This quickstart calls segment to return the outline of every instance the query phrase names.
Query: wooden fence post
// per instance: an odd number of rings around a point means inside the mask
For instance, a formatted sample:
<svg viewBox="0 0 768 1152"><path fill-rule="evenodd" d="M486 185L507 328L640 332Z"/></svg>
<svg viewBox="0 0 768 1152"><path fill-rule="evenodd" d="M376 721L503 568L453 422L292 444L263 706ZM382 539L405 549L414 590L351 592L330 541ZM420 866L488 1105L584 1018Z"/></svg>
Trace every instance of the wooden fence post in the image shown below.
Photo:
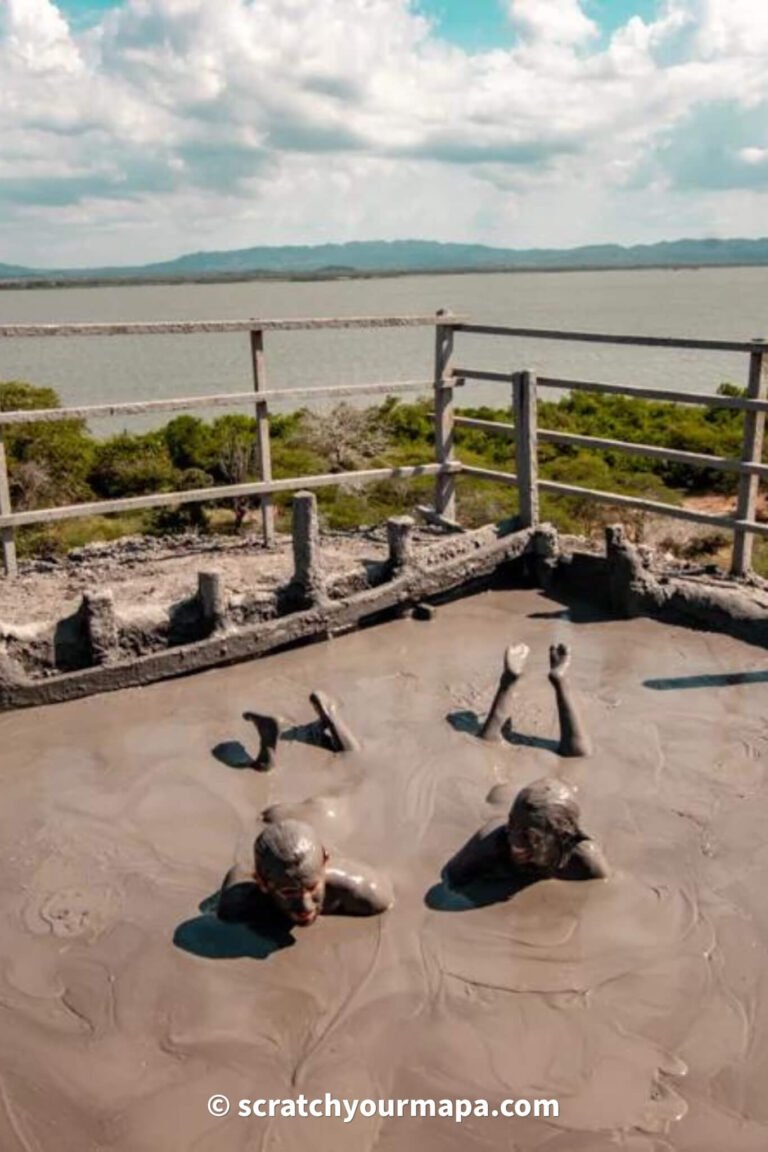
<svg viewBox="0 0 768 1152"><path fill-rule="evenodd" d="M761 463L764 437L765 411L747 411L744 415L744 434L741 460L745 463ZM755 521L759 483L759 476L752 474L741 474L739 479L736 518ZM751 568L752 552L754 539L752 534L742 529L735 529L730 573L735 576L745 576ZM747 392L747 398L764 400L768 391L768 379L763 350L751 352Z"/></svg>
<svg viewBox="0 0 768 1152"><path fill-rule="evenodd" d="M518 487L520 527L535 527L539 520L538 468L537 447L537 384L535 374L527 371L513 373L513 400L516 454L516 470Z"/></svg>
<svg viewBox="0 0 768 1152"><path fill-rule="evenodd" d="M17 576L17 559L14 529L5 527L0 530L0 539L5 575L11 579ZM8 479L7 463L3 430L0 426L0 514L7 515L12 514L12 509Z"/></svg>
<svg viewBox="0 0 768 1152"><path fill-rule="evenodd" d="M436 330L434 385L434 401L435 411L434 420L436 460L438 464L448 463L454 459L454 387L443 385L443 380L451 378L454 335L452 325L437 323ZM455 476L448 474L436 478L434 505L436 514L452 521L456 520ZM437 312L437 318L446 315L442 309Z"/></svg>
<svg viewBox="0 0 768 1152"><path fill-rule="evenodd" d="M272 469L269 418L267 400L258 399L258 393L266 390L266 373L263 329L251 330L250 336L254 389L257 395L256 406L257 433L260 479L267 482L272 480ZM261 507L264 543L267 548L273 546L275 541L274 508L271 496L263 495L261 499Z"/></svg>

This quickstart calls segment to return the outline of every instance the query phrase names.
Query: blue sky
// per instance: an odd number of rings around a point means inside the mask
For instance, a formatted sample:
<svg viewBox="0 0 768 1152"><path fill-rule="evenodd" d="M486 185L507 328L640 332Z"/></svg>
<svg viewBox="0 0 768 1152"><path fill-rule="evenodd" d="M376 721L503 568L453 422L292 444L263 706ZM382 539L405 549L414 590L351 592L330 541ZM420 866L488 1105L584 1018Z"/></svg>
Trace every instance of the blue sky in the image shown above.
<svg viewBox="0 0 768 1152"><path fill-rule="evenodd" d="M57 6L65 15L74 27L86 27L97 22L100 16L106 10L120 6L121 0L58 0Z"/></svg>
<svg viewBox="0 0 768 1152"><path fill-rule="evenodd" d="M508 6L501 0L415 0L415 7L437 22L437 31L441 37L469 51L483 51L498 47L508 46L514 38L506 12ZM660 0L587 0L583 10L600 28L606 37L623 25L634 15L650 21L659 6Z"/></svg>
<svg viewBox="0 0 768 1152"><path fill-rule="evenodd" d="M567 247L600 242L647 243L683 236L768 235L768 0L186 0L134 3L129 19L119 15L128 0L0 0L0 140L0 263L46 266L117 264L172 258L193 247L211 249L353 240L419 238L517 247ZM432 35L425 38L421 13L432 21ZM97 37L82 33L102 21Z"/></svg>
<svg viewBox="0 0 768 1152"><path fill-rule="evenodd" d="M442 38L469 51L481 51L508 45L513 39L503 0L413 0L413 7L436 21L439 34ZM608 35L635 14L649 20L658 8L660 0L587 0L583 9L600 27L604 34ZM70 17L76 25L91 23L100 11L119 6L121 0L59 0L58 7Z"/></svg>

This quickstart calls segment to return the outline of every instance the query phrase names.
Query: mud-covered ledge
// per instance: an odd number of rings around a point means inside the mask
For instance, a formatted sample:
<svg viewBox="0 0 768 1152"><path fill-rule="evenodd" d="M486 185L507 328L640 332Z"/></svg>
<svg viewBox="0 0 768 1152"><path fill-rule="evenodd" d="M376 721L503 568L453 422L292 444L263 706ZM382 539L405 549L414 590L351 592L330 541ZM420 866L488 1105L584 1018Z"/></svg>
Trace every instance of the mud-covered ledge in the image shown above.
<svg viewBox="0 0 768 1152"><path fill-rule="evenodd" d="M604 553L584 546L565 546L550 529L543 529L537 538L537 551L546 553L546 559L539 560L537 576L542 587L554 594L587 599L617 618L652 617L668 623L724 633L759 646L768 647L768 583L754 576L744 580L733 579L714 567L677 563L644 546L636 546L629 541L621 524L606 528Z"/></svg>
<svg viewBox="0 0 768 1152"><path fill-rule="evenodd" d="M288 646L326 638L446 596L460 595L485 586L502 571L511 583L538 586L557 598L586 600L614 618L647 617L723 633L768 648L768 585L758 578L736 581L711 568L680 564L629 542L620 524L606 529L605 551L571 538L561 538L550 524L518 531L513 521L440 537L426 548L412 548L413 519L396 517L388 523L388 559L359 571L329 578L325 572L314 495L297 493L293 531L293 577L252 607L244 622L239 598L229 596L221 575L211 568L198 573L198 591L172 613L159 612L154 625L144 622L141 628L117 614L109 588L97 587L85 593L76 612L45 627L0 627L0 711L60 702L88 695L141 685L262 656Z"/></svg>
<svg viewBox="0 0 768 1152"><path fill-rule="evenodd" d="M229 612L226 592L215 572L199 573L198 593L187 605L187 626L203 634L191 642L173 644L165 624L151 637L144 636L144 644L156 647L127 659L122 654L119 622L115 619L108 590L99 589L85 596L78 612L44 632L44 640L25 637L23 628L4 634L0 651L0 710L63 702L91 694L147 684L217 666L251 659L290 645L330 637L378 617L488 581L500 567L531 554L533 530L515 531L513 521L447 537L414 555L406 540L415 523L407 518L398 518L389 525L390 560L369 572L369 586L349 588L350 581L324 582L313 494L300 494L295 504L294 537L295 570L292 580L278 590L262 621L246 626L237 625ZM81 661L82 666L61 674L55 667L57 638L66 632L69 637L68 659ZM47 648L36 664L35 642Z"/></svg>

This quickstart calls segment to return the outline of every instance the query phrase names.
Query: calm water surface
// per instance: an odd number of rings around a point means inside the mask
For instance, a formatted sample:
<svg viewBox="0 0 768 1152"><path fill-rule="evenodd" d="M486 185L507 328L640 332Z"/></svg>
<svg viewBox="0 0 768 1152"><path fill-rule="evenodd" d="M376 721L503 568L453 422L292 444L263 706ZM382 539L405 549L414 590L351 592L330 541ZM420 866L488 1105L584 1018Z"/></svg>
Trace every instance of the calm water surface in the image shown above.
<svg viewBox="0 0 768 1152"><path fill-rule="evenodd" d="M425 313L444 308L467 314L476 322L620 333L735 339L768 336L768 268L450 275L331 282L99 287L0 292L0 323L29 323L231 319ZM244 334L0 340L0 379L18 379L55 388L67 405L246 390L251 387L248 337ZM544 375L711 391L724 380L745 383L748 358L742 356L457 335L457 362L467 367L507 370L528 368ZM266 334L268 385L273 388L431 378L434 340L431 329ZM467 383L459 403L504 405L508 399L505 385ZM118 421L136 430L153 422L132 416ZM114 430L114 420L93 426L96 433Z"/></svg>

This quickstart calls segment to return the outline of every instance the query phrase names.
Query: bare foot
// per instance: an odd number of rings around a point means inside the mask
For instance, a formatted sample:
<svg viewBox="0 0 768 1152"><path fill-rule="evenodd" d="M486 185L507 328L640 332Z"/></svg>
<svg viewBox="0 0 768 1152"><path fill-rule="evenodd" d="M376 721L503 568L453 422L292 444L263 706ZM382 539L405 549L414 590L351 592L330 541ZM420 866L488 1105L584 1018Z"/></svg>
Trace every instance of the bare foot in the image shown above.
<svg viewBox="0 0 768 1152"><path fill-rule="evenodd" d="M549 680L553 683L562 681L570 666L571 654L570 648L566 645L561 643L557 645L552 645L549 650L550 664Z"/></svg>
<svg viewBox="0 0 768 1152"><path fill-rule="evenodd" d="M283 726L283 722L279 716L263 714L248 711L243 713L243 719L254 724L257 729L260 740L260 752L253 762L253 768L265 771L275 767L277 745Z"/></svg>
<svg viewBox="0 0 768 1152"><path fill-rule="evenodd" d="M480 739L490 742L496 742L501 738L502 730L509 719L513 693L518 680L522 674L530 650L526 644L510 645L505 651L502 671L496 693L491 708L479 734Z"/></svg>
<svg viewBox="0 0 768 1152"><path fill-rule="evenodd" d="M332 749L337 752L359 750L359 742L338 714L338 706L336 701L323 691L317 690L310 693L309 699L317 714L324 734Z"/></svg>
<svg viewBox="0 0 768 1152"><path fill-rule="evenodd" d="M320 720L324 724L331 723L335 717L338 706L335 700L322 690L317 690L310 693L309 699L316 711Z"/></svg>
<svg viewBox="0 0 768 1152"><path fill-rule="evenodd" d="M501 679L504 686L508 687L515 683L523 673L526 661L530 652L529 648L526 644L510 645L505 651L503 671Z"/></svg>

